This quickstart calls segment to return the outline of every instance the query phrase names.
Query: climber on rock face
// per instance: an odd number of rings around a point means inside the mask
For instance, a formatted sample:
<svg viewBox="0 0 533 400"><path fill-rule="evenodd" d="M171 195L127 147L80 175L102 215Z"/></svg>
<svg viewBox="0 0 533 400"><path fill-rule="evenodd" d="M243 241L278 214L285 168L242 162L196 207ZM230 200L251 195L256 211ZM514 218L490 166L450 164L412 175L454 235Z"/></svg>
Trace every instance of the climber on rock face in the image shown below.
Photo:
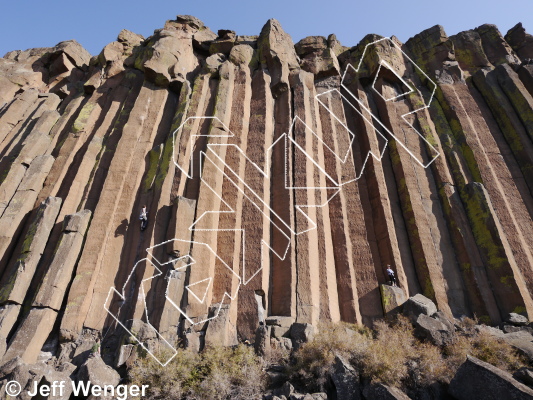
<svg viewBox="0 0 533 400"><path fill-rule="evenodd" d="M148 216L146 215L148 214L147 212L146 205L144 205L141 211L140 217L141 223L141 230L142 232L145 228L146 230Z"/></svg>
<svg viewBox="0 0 533 400"><path fill-rule="evenodd" d="M397 286L395 275L395 274L390 265L387 265L387 269L386 270L390 283L391 286Z"/></svg>

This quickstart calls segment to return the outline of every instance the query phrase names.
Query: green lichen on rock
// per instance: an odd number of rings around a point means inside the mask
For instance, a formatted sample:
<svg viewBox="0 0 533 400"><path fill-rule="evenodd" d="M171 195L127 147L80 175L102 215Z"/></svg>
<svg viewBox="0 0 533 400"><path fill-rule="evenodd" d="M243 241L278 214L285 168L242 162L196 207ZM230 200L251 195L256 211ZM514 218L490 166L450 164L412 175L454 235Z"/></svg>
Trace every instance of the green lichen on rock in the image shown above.
<svg viewBox="0 0 533 400"><path fill-rule="evenodd" d="M143 191L146 192L150 189L155 178L158 168L158 166L162 151L162 147L159 146L149 151L148 156L148 168L145 174L145 177L143 183Z"/></svg>
<svg viewBox="0 0 533 400"><path fill-rule="evenodd" d="M83 106L78 115L72 127L71 132L76 135L80 133L84 129L87 122L96 104L95 102L89 101Z"/></svg>

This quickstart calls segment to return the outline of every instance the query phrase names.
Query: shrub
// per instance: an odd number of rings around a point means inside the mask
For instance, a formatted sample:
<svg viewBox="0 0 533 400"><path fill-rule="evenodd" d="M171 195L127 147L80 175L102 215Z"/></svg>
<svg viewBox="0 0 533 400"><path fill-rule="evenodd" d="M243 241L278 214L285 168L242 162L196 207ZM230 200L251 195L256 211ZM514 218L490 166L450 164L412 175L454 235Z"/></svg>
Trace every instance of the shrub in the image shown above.
<svg viewBox="0 0 533 400"><path fill-rule="evenodd" d="M241 344L235 348L223 347L214 347L206 349L201 354L201 359L199 363L196 367L201 375L200 383L192 388L192 393L196 399L215 400L231 399L240 400L245 400L257 398L261 399L263 390L265 385L265 377L263 371L263 366L260 359L256 356L251 348Z"/></svg>
<svg viewBox="0 0 533 400"><path fill-rule="evenodd" d="M399 316L397 321L392 326L383 321L379 321L374 324L375 338L370 344L361 360L361 368L365 377L385 384L398 386L401 381L407 377L408 373L408 367L407 362L410 356L416 354L415 347L415 339L413 333L413 328L406 318Z"/></svg>
<svg viewBox="0 0 533 400"><path fill-rule="evenodd" d="M501 339L497 338L485 331L481 331L472 336L461 336L457 337L454 343L446 347L444 350L451 367L455 372L466 359L466 355L470 355L506 371L511 372L525 365L522 359L510 345Z"/></svg>
<svg viewBox="0 0 533 400"><path fill-rule="evenodd" d="M177 355L167 366L163 367L150 356L142 355L136 360L134 365L129 371L129 375L132 382L139 385L149 385L147 400L173 399L218 400L232 399L239 400L260 399L265 386L265 378L261 361L254 353L252 349L244 345L240 345L234 348L228 347L216 347L208 348L199 354L195 354L188 350L178 349Z"/></svg>
<svg viewBox="0 0 533 400"><path fill-rule="evenodd" d="M134 384L141 385L149 385L148 394L146 398L149 400L164 399L181 399L189 392L190 388L197 384L198 378L195 372L195 367L199 360L199 356L187 350L178 349L178 353L167 366L163 367L155 359L143 352L139 352L139 356L136 360L133 366L129 371L129 377ZM168 359L168 354L159 354L159 359Z"/></svg>
<svg viewBox="0 0 533 400"><path fill-rule="evenodd" d="M417 343L416 348L416 355L412 356L413 362L410 366L410 376L412 380L411 386L418 387L426 387L431 385L436 382L442 382L449 383L455 374L455 370L450 365L444 358L440 348L430 343Z"/></svg>
<svg viewBox="0 0 533 400"><path fill-rule="evenodd" d="M311 391L323 391L327 383L328 377L331 374L336 354L342 356L346 359L356 363L362 358L371 342L370 332L364 328L360 328L352 324L340 323L321 323L318 328L318 332L312 340L302 345L298 351L294 354L294 361L289 370L290 375L293 380L299 381Z"/></svg>

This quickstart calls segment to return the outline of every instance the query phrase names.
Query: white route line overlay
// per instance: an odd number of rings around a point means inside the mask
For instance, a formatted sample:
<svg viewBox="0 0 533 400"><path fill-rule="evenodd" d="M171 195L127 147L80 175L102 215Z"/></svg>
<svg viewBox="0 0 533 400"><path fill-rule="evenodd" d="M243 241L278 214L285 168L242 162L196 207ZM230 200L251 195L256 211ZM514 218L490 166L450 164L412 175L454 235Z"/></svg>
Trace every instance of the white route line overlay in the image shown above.
<svg viewBox="0 0 533 400"><path fill-rule="evenodd" d="M263 268L263 254L266 247L280 259L284 260L290 247L290 238L260 206L266 207L268 212L276 216L292 234L299 235L317 228L316 223L304 212L303 208L324 207L338 194L344 185L356 181L361 178L370 155L378 161L382 160L388 141L376 128L375 132L386 142L378 155L369 150L359 172L354 178L344 182L337 181L292 138L295 124L300 121L312 135L340 161L344 164L352 151L352 145L355 139L355 134L347 126L320 98L334 92L357 112L362 118L373 126L372 120L376 122L404 148L418 164L427 169L440 154L413 125L406 120L407 116L428 108L435 94L437 86L418 65L411 60L396 43L386 36L366 45L357 68L349 64L342 75L341 85L358 104L364 110L371 116L371 121L343 95L336 88L316 95L315 99L347 130L350 136L350 144L343 158L332 149L302 120L297 115L294 119L288 134L284 132L265 152L265 166L264 170L248 158L242 149L234 144L206 144L206 151L200 151L200 171L202 171L202 161L207 160L251 202L279 231L287 239L288 243L283 255L278 254L267 242L261 239L261 267L250 277L246 279L245 247L246 233L244 229L201 229L195 227L206 214L235 213L234 209L200 176L201 181L214 193L230 211L215 210L204 212L188 229L192 231L233 231L242 233L242 261L243 265L242 278L238 275L205 243L175 238L146 249L154 262L146 258L138 261L133 268L124 285L121 293L111 286L103 308L141 345L141 347L164 367L177 355L177 349L166 340L149 321L144 284L162 275L161 271L156 265L162 266L171 263L175 266L179 260L190 259L190 261L173 270L184 269L197 263L192 257L187 255L162 263L152 254L152 250L173 241L177 241L206 246L215 256L239 280L234 294L225 293L215 314L211 317L196 322L169 297L170 276L165 293L165 298L193 325L204 323L218 316L225 297L234 300L241 285L247 285ZM424 106L400 116L436 154L426 165L416 157L349 89L345 84L345 78L350 68L357 74L360 69L369 46L387 40L401 52L434 87L429 100ZM303 204L295 205L296 210L304 216L311 227L301 232L296 231L280 217L271 208L236 172L232 170L216 152L214 148L223 146L235 149L265 178L269 179L271 154L275 145L283 140L285 145L285 189L321 190L334 189L334 193L322 204L313 205ZM129 329L110 310L108 304L115 293L122 301L126 302L125 289L140 262L150 263L157 272L151 277L141 280L140 297L144 303L146 322L171 350L171 355L164 363ZM194 178L194 164L192 147L198 137L234 137L235 135L216 116L195 116L187 118L173 133L173 142L172 161L186 177ZM290 145L295 146L335 185L320 187L294 187L287 184L287 152ZM197 119L216 119L227 135L191 135L184 153L190 155L189 170L181 167L175 158L175 147L176 133L190 121ZM380 58L379 67L371 88L386 102L394 100L414 92L413 88L385 61ZM392 98L385 99L375 87L382 66L386 67L410 90ZM204 303L214 278L209 277L189 284L185 287L200 304ZM206 281L209 281L201 298L190 288ZM253 196L249 196L244 189L227 175L223 168L228 169ZM210 157L215 157L221 164L222 168Z"/></svg>

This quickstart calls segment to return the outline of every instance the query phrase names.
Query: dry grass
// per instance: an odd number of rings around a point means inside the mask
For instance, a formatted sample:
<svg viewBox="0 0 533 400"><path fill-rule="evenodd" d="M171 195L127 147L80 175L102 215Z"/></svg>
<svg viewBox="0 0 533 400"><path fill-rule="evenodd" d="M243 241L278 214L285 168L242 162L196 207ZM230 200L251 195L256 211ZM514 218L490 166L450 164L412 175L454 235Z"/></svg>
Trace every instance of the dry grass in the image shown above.
<svg viewBox="0 0 533 400"><path fill-rule="evenodd" d="M370 345L365 353L360 366L364 376L375 381L379 381L386 384L391 385L397 384L407 377L408 373L408 367L407 362L409 358L416 354L415 339L413 333L413 328L406 318L400 316L394 325L389 325L383 321L379 321L374 324L375 338Z"/></svg>
<svg viewBox="0 0 533 400"><path fill-rule="evenodd" d="M205 349L201 354L195 354L187 350L179 349L177 356L164 368L150 356L139 357L129 372L132 383L140 385L145 384L150 386L148 395L145 399L152 400L169 399L224 400L228 399L241 400L261 399L265 388L265 379L262 362L254 353L252 349L242 344L234 348L226 347L216 347Z"/></svg>
<svg viewBox="0 0 533 400"><path fill-rule="evenodd" d="M286 365L290 380L298 386L305 387L308 392L324 391L328 387L336 355L348 360L363 378L408 390L417 390L438 383L449 383L468 354L509 372L513 372L526 364L510 345L484 331L478 332L475 320L467 319L461 321L453 343L443 348L416 339L410 322L400 314L394 322L377 321L372 330L345 323L324 323L319 325L317 335L292 355L282 349L274 350L266 360L257 357L250 348L243 345L233 348L208 348L200 354L194 354L186 350L179 350L178 355L165 369L150 357L139 357L129 374L134 384L150 384L149 400L169 399L222 400L229 399L242 400L260 399L266 388L264 369L266 364Z"/></svg>
<svg viewBox="0 0 533 400"><path fill-rule="evenodd" d="M216 400L233 399L238 400L261 399L263 390L265 385L265 379L261 361L254 353L252 349L243 345L239 345L234 349L226 347L218 347L206 349L202 354L201 361L196 367L202 373L202 378L199 384L193 387L191 391L195 399Z"/></svg>
<svg viewBox="0 0 533 400"><path fill-rule="evenodd" d="M144 353L139 355L135 362L134 366L129 371L129 377L134 384L143 385L149 385L149 391L147 399L151 400L160 399L181 399L188 393L192 385L194 385L197 378L193 372L199 356L187 350L179 349L175 358L165 367L162 366L150 356ZM168 355L159 354L160 359L168 359Z"/></svg>
<svg viewBox="0 0 533 400"><path fill-rule="evenodd" d="M449 383L459 367L466 359L467 354L471 355L504 370L511 372L523 366L524 362L512 347L503 341L492 336L486 332L476 332L476 320L465 318L460 322L460 329L453 344L442 348L427 342L420 342L414 336L413 327L407 318L400 315L392 322L379 321L374 324L373 335L366 331L346 330L346 325L342 324L323 325L319 332L312 341L304 345L294 356L295 363L292 369L291 378L307 385L312 382L311 390L323 390L328 382L328 378L332 370L335 354L343 355L361 374L364 378L389 385L404 388L418 388L427 387L437 382Z"/></svg>
<svg viewBox="0 0 533 400"><path fill-rule="evenodd" d="M318 332L310 342L304 344L294 355L294 363L290 368L290 375L293 380L300 382L308 387L310 391L321 391L325 388L332 370L336 354L357 364L367 351L368 346L372 343L371 335L369 331L353 325L344 323L332 324L334 323L321 323L318 328Z"/></svg>
<svg viewBox="0 0 533 400"><path fill-rule="evenodd" d="M501 339L496 338L487 332L482 331L472 336L458 336L454 343L443 350L446 355L451 368L455 370L466 360L466 356L470 355L495 366L505 371L512 372L525 365L524 361L511 346Z"/></svg>

